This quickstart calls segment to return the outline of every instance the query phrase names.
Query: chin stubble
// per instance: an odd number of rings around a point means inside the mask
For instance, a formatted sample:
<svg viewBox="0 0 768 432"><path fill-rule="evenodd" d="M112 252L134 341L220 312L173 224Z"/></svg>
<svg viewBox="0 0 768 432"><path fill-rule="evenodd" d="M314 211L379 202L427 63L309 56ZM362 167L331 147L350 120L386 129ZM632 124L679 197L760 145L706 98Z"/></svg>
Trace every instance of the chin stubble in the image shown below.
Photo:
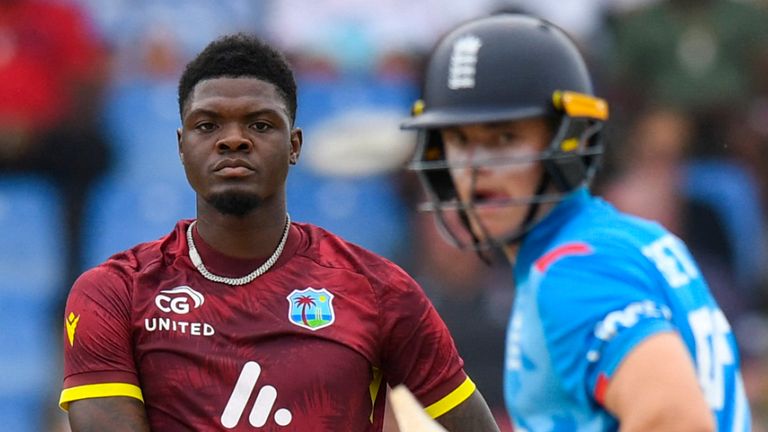
<svg viewBox="0 0 768 432"><path fill-rule="evenodd" d="M242 217L254 210L261 204L261 200L257 195L234 192L230 192L212 195L207 201L217 210L223 214L233 216Z"/></svg>

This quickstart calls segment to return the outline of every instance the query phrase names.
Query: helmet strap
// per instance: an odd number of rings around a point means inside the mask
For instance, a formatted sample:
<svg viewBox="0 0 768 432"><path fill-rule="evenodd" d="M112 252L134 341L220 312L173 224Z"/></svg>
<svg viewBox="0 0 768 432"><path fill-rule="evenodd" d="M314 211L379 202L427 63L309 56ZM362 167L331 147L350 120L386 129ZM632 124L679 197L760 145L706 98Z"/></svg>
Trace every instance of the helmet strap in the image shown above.
<svg viewBox="0 0 768 432"><path fill-rule="evenodd" d="M504 240L504 245L509 245L521 242L538 221L537 216L541 206L541 202L535 201L528 205L528 210L522 223L520 224L516 234ZM549 187L552 178L550 174L545 170L542 174L538 185L536 189L535 196L542 195L545 190Z"/></svg>
<svg viewBox="0 0 768 432"><path fill-rule="evenodd" d="M521 239L530 229L527 227L532 224L541 206L541 202L535 201L529 205L527 214L520 227L520 231L523 233L519 239ZM539 196L542 195L549 185L551 181L551 175L545 170L542 175L536 190L535 196Z"/></svg>
<svg viewBox="0 0 768 432"><path fill-rule="evenodd" d="M480 240L472 229L469 220L466 210L461 209L459 213L460 215L460 219L466 230L467 230L471 237L473 248L479 259L487 265L490 266L492 265L492 259L490 251L488 248L479 247L480 243Z"/></svg>
<svg viewBox="0 0 768 432"><path fill-rule="evenodd" d="M470 235L473 248L480 260L484 262L486 265L491 266L493 261L491 251L492 248L484 247L474 230L472 229L467 209L462 208L459 212L461 222L466 230ZM472 169L472 182L471 189L474 190L477 177L477 169ZM470 205L469 209L474 209L470 201ZM481 224L481 229L485 230ZM487 233L484 234L488 237Z"/></svg>

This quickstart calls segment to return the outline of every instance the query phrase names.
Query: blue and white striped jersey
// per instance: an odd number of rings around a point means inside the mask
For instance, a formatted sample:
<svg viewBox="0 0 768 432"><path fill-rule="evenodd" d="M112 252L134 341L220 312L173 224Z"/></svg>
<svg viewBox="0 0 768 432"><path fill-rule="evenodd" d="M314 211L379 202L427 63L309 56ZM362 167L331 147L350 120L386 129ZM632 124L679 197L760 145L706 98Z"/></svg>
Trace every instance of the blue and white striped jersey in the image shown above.
<svg viewBox="0 0 768 432"><path fill-rule="evenodd" d="M750 431L750 413L741 377L736 343L728 323L684 244L658 224L623 214L582 187L563 201L532 230L523 241L515 268L517 293L507 333L504 386L507 406L518 431L602 431L618 429L618 421L602 407L601 402L606 387L621 361L644 339L659 332L678 331L696 364L699 381L721 431Z"/></svg>

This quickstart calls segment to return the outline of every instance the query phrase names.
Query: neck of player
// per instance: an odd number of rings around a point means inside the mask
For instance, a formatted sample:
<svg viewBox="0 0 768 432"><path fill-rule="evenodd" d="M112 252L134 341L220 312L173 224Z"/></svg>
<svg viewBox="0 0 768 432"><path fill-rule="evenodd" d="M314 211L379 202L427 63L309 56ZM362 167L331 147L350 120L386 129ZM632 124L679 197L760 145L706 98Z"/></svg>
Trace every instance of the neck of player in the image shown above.
<svg viewBox="0 0 768 432"><path fill-rule="evenodd" d="M286 222L286 208L284 204L273 208L258 208L241 217L222 214L213 208L202 208L198 204L198 215L195 229L204 242L217 251L228 256L246 259L265 258L271 255L280 241L283 234Z"/></svg>

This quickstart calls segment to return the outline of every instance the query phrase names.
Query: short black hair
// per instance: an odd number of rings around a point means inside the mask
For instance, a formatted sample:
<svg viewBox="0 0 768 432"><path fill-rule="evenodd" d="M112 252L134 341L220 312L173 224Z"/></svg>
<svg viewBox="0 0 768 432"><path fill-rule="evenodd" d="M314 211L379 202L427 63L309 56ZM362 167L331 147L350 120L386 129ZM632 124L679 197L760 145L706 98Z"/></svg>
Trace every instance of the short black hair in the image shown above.
<svg viewBox="0 0 768 432"><path fill-rule="evenodd" d="M242 33L238 33L220 37L212 42L190 62L186 66L178 84L178 94L179 112L182 117L186 105L193 89L200 81L223 77L252 77L274 84L287 105L292 125L295 120L297 107L296 84L292 69L284 55L276 49L255 36Z"/></svg>

